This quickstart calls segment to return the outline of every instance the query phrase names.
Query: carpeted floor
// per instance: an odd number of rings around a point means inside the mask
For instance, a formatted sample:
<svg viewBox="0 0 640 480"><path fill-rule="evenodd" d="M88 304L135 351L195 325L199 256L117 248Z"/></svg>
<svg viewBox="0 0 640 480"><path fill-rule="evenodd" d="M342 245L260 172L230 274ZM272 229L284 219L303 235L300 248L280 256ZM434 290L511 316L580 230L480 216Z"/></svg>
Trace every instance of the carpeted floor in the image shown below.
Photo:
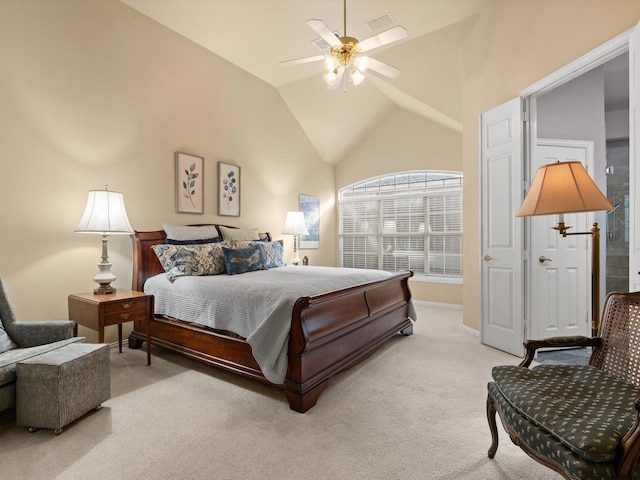
<svg viewBox="0 0 640 480"><path fill-rule="evenodd" d="M144 350L111 351L112 398L98 411L89 413L58 436L44 429L31 434L15 425L14 411L0 413L0 478L16 480L186 479L229 480L313 479L384 480L553 480L561 477L536 463L511 443L501 428L501 442L495 460L485 456L491 441L485 414L486 385L493 365L518 363L520 359L480 344L478 337L463 330L460 310L417 305L419 319L413 336L395 338L374 355L336 377L319 398L317 405L304 415L291 411L281 391L199 364L158 348L153 348L152 366L146 367Z"/></svg>

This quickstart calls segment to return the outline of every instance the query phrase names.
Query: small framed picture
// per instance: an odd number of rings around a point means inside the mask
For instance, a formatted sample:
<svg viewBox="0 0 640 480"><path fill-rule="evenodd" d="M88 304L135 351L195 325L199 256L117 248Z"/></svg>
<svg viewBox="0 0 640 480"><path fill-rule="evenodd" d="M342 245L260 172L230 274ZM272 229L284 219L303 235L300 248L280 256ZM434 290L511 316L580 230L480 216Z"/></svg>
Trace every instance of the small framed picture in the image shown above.
<svg viewBox="0 0 640 480"><path fill-rule="evenodd" d="M240 167L222 162L218 162L218 215L223 216L231 216L240 217L240 200L241 196L240 173Z"/></svg>
<svg viewBox="0 0 640 480"><path fill-rule="evenodd" d="M204 167L204 158L199 156L179 152L175 152L176 182L176 211L179 213L186 213L203 214L204 210L204 191L203 187Z"/></svg>
<svg viewBox="0 0 640 480"><path fill-rule="evenodd" d="M319 237L320 203L318 198L301 194L299 198L300 211L303 211L305 222L309 235L300 235L300 249L314 249L319 248Z"/></svg>

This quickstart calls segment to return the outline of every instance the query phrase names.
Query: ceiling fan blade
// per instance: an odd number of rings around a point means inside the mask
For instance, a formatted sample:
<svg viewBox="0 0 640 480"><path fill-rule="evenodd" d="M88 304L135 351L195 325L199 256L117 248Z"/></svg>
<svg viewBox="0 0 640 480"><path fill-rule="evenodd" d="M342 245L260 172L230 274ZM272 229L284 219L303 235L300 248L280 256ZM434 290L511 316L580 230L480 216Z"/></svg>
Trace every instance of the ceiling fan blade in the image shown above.
<svg viewBox="0 0 640 480"><path fill-rule="evenodd" d="M345 67L344 66L340 66L338 70L337 78L335 80L333 84L328 86L328 90L335 90L339 88L342 84L345 71Z"/></svg>
<svg viewBox="0 0 640 480"><path fill-rule="evenodd" d="M362 51L368 51L382 46L405 38L409 35L407 31L403 26L396 26L392 28L359 42L359 46Z"/></svg>
<svg viewBox="0 0 640 480"><path fill-rule="evenodd" d="M391 78L395 78L399 75L401 71L397 68L370 57L368 57L368 69L385 76Z"/></svg>
<svg viewBox="0 0 640 480"><path fill-rule="evenodd" d="M318 34L331 46L337 46L342 45L340 41L336 36L327 26L322 20L314 19L309 19L306 23Z"/></svg>
<svg viewBox="0 0 640 480"><path fill-rule="evenodd" d="M307 57L298 59L294 59L286 61L280 62L280 66L284 67L296 65L313 62L317 61L324 60L325 56L326 55L316 55L318 56Z"/></svg>

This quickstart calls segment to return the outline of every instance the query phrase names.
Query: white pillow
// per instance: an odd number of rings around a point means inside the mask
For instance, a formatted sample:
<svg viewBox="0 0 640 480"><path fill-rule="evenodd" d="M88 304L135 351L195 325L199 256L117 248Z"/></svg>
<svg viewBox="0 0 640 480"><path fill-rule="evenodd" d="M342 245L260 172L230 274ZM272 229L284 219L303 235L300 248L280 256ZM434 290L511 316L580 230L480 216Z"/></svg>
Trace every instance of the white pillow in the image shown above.
<svg viewBox="0 0 640 480"><path fill-rule="evenodd" d="M260 240L257 228L232 228L221 226L219 226L220 231L224 240L247 241L256 240Z"/></svg>
<svg viewBox="0 0 640 480"><path fill-rule="evenodd" d="M174 225L162 223L163 228L168 238L174 240L183 240L181 241L210 239L220 236L215 225L197 226L190 226Z"/></svg>

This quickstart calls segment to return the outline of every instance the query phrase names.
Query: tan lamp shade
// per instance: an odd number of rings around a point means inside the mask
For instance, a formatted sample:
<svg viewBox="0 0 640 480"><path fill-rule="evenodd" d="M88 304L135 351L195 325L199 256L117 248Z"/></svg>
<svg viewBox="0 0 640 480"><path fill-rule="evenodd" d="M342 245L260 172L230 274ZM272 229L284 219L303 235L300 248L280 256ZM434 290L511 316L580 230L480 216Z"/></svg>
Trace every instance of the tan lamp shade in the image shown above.
<svg viewBox="0 0 640 480"><path fill-rule="evenodd" d="M528 193L516 215L519 217L526 216L607 210L611 210L613 206L602 193L586 171L581 163L577 161L559 162L545 165L539 168Z"/></svg>

